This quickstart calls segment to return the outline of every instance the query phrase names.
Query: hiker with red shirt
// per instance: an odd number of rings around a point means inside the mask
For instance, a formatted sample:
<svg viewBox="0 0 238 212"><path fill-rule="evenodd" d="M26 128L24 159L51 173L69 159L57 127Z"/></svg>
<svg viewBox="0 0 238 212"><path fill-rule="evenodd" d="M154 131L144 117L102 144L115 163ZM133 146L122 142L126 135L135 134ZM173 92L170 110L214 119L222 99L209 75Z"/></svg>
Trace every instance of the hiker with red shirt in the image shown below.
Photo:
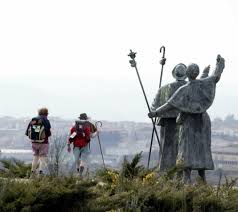
<svg viewBox="0 0 238 212"><path fill-rule="evenodd" d="M68 152L71 152L71 143L73 143L73 152L76 165L77 171L80 177L82 177L82 176L87 159L90 152L90 148L89 148L91 129L92 125L88 120L87 114L85 113L81 113L83 114L80 114L79 120L76 121L74 126L72 127L70 131L70 135L68 141Z"/></svg>
<svg viewBox="0 0 238 212"><path fill-rule="evenodd" d="M48 109L46 108L42 108L38 110L38 116L33 118L32 119L29 124L26 131L25 135L28 136L32 144L33 158L32 163L32 167L31 172L32 172L31 176L33 176L36 174L36 170L39 164L39 174L42 175L43 171L46 167L48 151L49 148L48 139L51 135L51 126L49 121L47 117L48 117Z"/></svg>

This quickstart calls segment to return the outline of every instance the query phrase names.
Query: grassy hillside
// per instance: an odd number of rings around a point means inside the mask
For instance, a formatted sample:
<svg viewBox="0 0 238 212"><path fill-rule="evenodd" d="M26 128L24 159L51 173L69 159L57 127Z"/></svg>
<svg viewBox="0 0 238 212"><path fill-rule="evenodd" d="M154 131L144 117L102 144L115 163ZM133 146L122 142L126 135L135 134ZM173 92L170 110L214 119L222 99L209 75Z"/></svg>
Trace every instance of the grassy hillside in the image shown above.
<svg viewBox="0 0 238 212"><path fill-rule="evenodd" d="M20 180L14 177L26 178L28 173L29 167L20 162L17 166L18 172L14 172L14 168L8 165L0 174L3 178L0 179L0 212L11 211L74 211L170 211L215 211L238 211L238 191L234 186L236 180L227 180L225 184L216 187L202 184L198 179L196 185L184 185L176 176L176 170L172 170L165 175L159 176L155 170L148 170L139 165L141 155L139 154L130 162L125 159L124 163L120 171L114 170L100 170L95 176L86 178L81 180L76 177L61 177L55 178L45 177L41 179L33 179Z"/></svg>

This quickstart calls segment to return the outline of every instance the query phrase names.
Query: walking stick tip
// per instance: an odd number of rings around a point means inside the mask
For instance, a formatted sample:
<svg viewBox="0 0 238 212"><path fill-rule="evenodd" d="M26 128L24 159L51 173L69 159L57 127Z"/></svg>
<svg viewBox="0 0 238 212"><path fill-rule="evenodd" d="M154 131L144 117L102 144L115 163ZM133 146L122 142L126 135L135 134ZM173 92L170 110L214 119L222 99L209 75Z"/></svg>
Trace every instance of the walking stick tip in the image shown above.
<svg viewBox="0 0 238 212"><path fill-rule="evenodd" d="M165 56L165 46L162 46L160 49L160 54L163 50L163 59Z"/></svg>

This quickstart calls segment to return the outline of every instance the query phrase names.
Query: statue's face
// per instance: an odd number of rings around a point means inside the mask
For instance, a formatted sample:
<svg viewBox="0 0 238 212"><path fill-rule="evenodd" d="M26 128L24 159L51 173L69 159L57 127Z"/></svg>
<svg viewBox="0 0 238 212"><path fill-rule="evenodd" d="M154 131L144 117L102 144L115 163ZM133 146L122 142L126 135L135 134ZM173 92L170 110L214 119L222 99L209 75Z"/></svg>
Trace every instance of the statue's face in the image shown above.
<svg viewBox="0 0 238 212"><path fill-rule="evenodd" d="M190 81L191 80L195 80L198 75L199 75L199 68L197 64L191 64L189 65L188 66L186 72L186 74Z"/></svg>

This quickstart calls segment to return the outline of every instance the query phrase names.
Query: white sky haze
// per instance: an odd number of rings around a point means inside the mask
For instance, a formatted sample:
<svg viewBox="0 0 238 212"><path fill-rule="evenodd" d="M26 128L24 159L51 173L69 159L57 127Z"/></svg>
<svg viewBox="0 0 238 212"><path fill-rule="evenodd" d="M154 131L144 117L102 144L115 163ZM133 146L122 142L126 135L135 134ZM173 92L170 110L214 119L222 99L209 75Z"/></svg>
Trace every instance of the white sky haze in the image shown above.
<svg viewBox="0 0 238 212"><path fill-rule="evenodd" d="M234 0L183 0L177 1L147 0L122 0L114 1L110 0L64 1L43 0L39 1L31 0L18 0L0 1L0 95L1 99L0 108L0 116L7 115L19 117L34 115L39 107L44 106L48 107L52 116L59 116L65 118L73 118L82 112L86 112L95 119L120 121L120 120L143 121L149 121L147 117L147 108L134 69L130 67L128 54L130 49L137 52L137 63L148 98L151 103L158 88L161 66L159 62L162 56L159 52L160 46L165 45L167 62L164 68L163 85L173 81L171 71L177 63L197 63L201 69L210 64L212 69L215 67L217 53L226 59L226 66L220 82L217 86L216 99L209 112L212 118L218 116L222 117L232 113L238 116L238 52L238 3Z"/></svg>

